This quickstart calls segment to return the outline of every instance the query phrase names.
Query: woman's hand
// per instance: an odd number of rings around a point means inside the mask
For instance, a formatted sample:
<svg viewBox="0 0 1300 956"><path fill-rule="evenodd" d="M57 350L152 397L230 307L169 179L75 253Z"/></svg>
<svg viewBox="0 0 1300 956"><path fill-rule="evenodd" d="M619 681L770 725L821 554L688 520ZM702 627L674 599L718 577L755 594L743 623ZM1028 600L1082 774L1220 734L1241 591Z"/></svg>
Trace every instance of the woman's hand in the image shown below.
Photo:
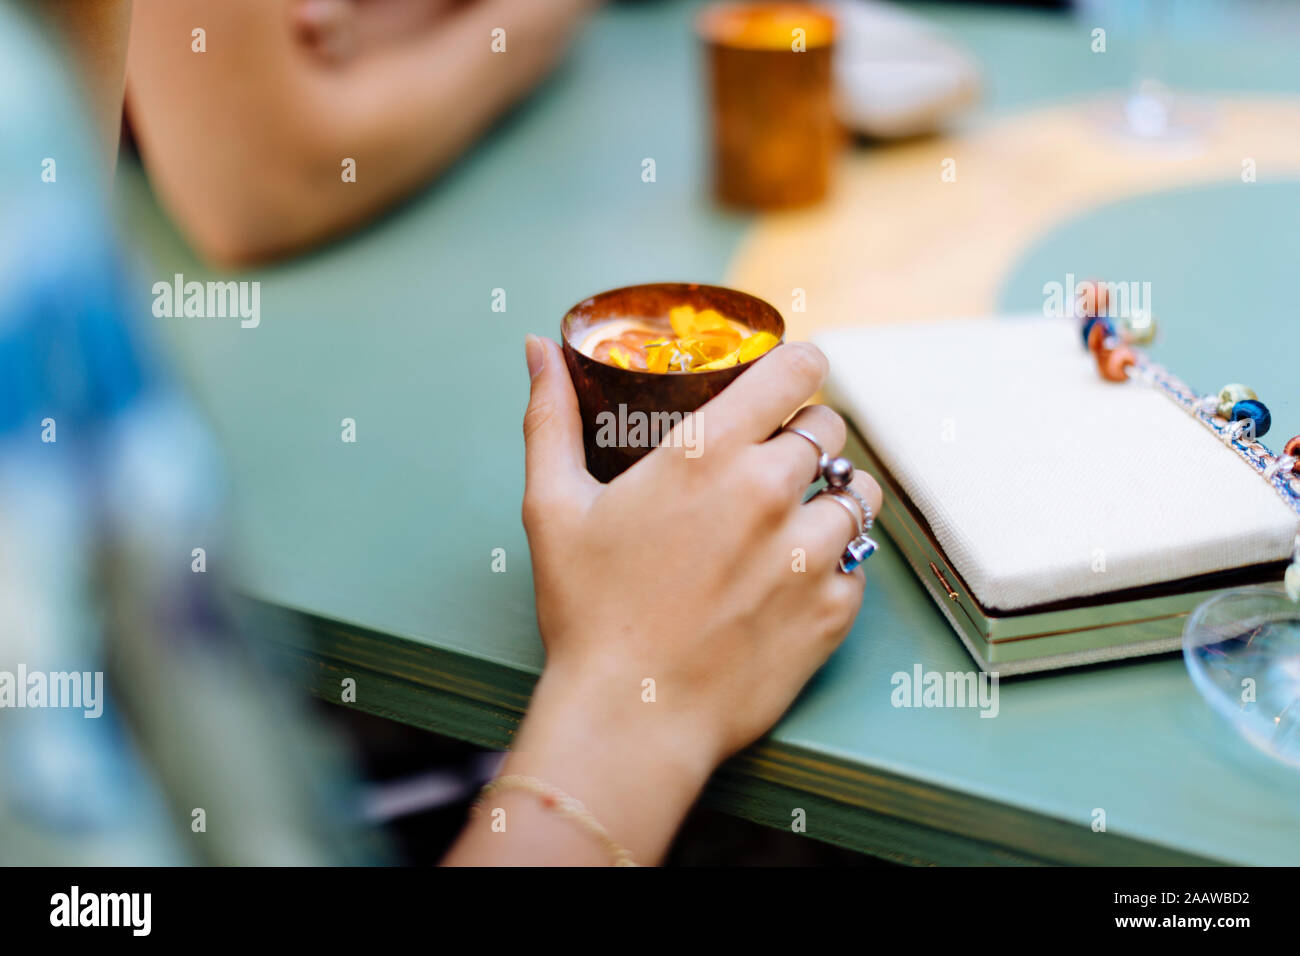
<svg viewBox="0 0 1300 956"><path fill-rule="evenodd" d="M804 437L785 433L770 437L821 386L827 362L815 345L796 343L781 346L758 362L697 414L693 434L677 435L608 485L600 485L586 472L577 402L561 355L554 343L535 340L541 360L525 422L528 474L523 513L532 552L539 623L548 654L547 672L608 699L611 709L636 712L634 724L716 763L750 742L775 723L810 676L846 634L859 608L864 576L838 572L837 559L856 530L847 510L826 498L801 503L817 471L817 451ZM797 425L815 435L832 455L844 446L843 419L822 405L800 410ZM854 486L878 510L880 489L863 474ZM653 681L654 703L643 702L645 681Z"/></svg>
<svg viewBox="0 0 1300 956"><path fill-rule="evenodd" d="M537 775L586 803L614 838L628 846L641 862L655 862L716 764L769 729L848 631L860 606L864 575L838 571L838 559L857 529L847 509L825 497L802 503L817 470L818 454L810 441L778 430L791 415L833 455L843 447L846 429L840 417L824 406L799 407L822 385L827 360L812 344L784 344L763 357L696 415L693 433L683 423L665 443L606 486L586 472L578 405L563 358L555 342L529 338L532 395L525 419L528 476L522 515L532 551L538 620L547 651L547 665L504 772ZM529 862L556 861L555 827L569 827L575 848L585 841L593 863L603 859L592 841L570 824L527 815L535 842ZM857 474L853 487L878 511L882 497L874 480ZM514 813L536 814L516 797Z"/></svg>

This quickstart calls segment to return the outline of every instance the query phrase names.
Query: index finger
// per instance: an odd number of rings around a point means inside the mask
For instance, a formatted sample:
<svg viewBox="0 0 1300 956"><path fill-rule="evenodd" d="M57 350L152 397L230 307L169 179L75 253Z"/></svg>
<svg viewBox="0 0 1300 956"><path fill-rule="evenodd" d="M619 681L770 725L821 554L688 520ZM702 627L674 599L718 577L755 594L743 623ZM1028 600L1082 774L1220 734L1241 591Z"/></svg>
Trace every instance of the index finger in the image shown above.
<svg viewBox="0 0 1300 956"><path fill-rule="evenodd" d="M765 441L801 406L819 390L828 370L828 362L823 352L810 342L794 342L780 345L758 359L719 394L702 408L711 435L721 435L755 443Z"/></svg>

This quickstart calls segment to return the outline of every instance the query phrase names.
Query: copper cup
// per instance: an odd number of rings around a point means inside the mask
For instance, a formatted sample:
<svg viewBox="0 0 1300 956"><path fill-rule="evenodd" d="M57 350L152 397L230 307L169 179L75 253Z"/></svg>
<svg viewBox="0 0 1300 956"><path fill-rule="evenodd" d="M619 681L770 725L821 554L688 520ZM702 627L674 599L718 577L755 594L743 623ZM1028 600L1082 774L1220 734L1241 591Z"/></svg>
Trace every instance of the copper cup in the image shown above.
<svg viewBox="0 0 1300 956"><path fill-rule="evenodd" d="M800 3L724 3L708 6L697 20L697 31L706 45L711 80L714 184L717 197L726 204L749 208L797 207L820 200L828 189L833 161L841 141L841 131L834 115L832 93L832 57L836 22L828 12Z"/></svg>
<svg viewBox="0 0 1300 956"><path fill-rule="evenodd" d="M773 306L753 296L731 289L700 284L659 283L620 288L600 293L573 306L561 322L561 340L566 361L576 392L583 424L583 434L588 470L600 481L609 481L654 449L653 445L610 440L609 424L632 421L665 422L699 409L754 362L711 371L697 372L656 373L626 369L595 360L577 349L593 326L613 318L642 319L669 328L666 321L671 307L691 304L696 310L712 309L757 331L766 331L782 339L785 321ZM613 433L622 437L624 430L616 426Z"/></svg>

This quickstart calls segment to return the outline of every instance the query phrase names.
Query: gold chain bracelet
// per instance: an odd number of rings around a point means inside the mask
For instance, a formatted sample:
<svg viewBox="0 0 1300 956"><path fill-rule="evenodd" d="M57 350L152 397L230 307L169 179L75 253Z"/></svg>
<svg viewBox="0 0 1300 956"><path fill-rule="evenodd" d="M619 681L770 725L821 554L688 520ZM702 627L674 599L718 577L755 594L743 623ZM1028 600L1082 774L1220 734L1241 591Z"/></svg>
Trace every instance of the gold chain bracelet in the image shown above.
<svg viewBox="0 0 1300 956"><path fill-rule="evenodd" d="M615 866L639 866L632 859L630 851L616 842L585 805L558 788L532 776L513 774L503 776L491 781L483 787L471 808L471 813L476 816L481 812L486 798L496 792L521 791L535 795L543 807L556 812L576 824L588 834L597 840L613 860Z"/></svg>

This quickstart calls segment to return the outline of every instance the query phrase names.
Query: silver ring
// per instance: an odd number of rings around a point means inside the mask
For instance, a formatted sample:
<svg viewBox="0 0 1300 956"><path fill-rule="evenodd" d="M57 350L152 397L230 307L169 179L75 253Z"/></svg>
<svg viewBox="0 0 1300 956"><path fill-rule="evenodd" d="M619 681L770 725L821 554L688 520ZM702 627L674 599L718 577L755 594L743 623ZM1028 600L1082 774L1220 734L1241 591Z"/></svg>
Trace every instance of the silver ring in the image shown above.
<svg viewBox="0 0 1300 956"><path fill-rule="evenodd" d="M872 509L863 497L849 485L835 490L841 491L853 497L861 509L863 518L862 523L862 534L870 531L874 524L874 515Z"/></svg>
<svg viewBox="0 0 1300 956"><path fill-rule="evenodd" d="M824 470L831 460L821 443L812 433L797 427L785 427L783 431L798 435L812 444L818 453L818 460L815 473L812 481L816 481L821 477Z"/></svg>
<svg viewBox="0 0 1300 956"><path fill-rule="evenodd" d="M816 493L813 498L829 496L846 510L850 514L856 528L854 539L863 535L865 531L863 517L858 508L841 493L844 489L824 488Z"/></svg>
<svg viewBox="0 0 1300 956"><path fill-rule="evenodd" d="M829 495L844 508L852 516L857 532L847 544L838 561L839 570L843 573L851 573L878 550L878 543L867 535L874 521L872 510L858 493L847 487L827 487L817 492L813 498Z"/></svg>
<svg viewBox="0 0 1300 956"><path fill-rule="evenodd" d="M872 556L878 549L878 543L867 535L874 523L874 515L872 509L861 495L849 486L844 486L840 490L853 497L862 509L863 515L862 530L859 535L849 542L839 560L839 569L845 573L850 573Z"/></svg>

